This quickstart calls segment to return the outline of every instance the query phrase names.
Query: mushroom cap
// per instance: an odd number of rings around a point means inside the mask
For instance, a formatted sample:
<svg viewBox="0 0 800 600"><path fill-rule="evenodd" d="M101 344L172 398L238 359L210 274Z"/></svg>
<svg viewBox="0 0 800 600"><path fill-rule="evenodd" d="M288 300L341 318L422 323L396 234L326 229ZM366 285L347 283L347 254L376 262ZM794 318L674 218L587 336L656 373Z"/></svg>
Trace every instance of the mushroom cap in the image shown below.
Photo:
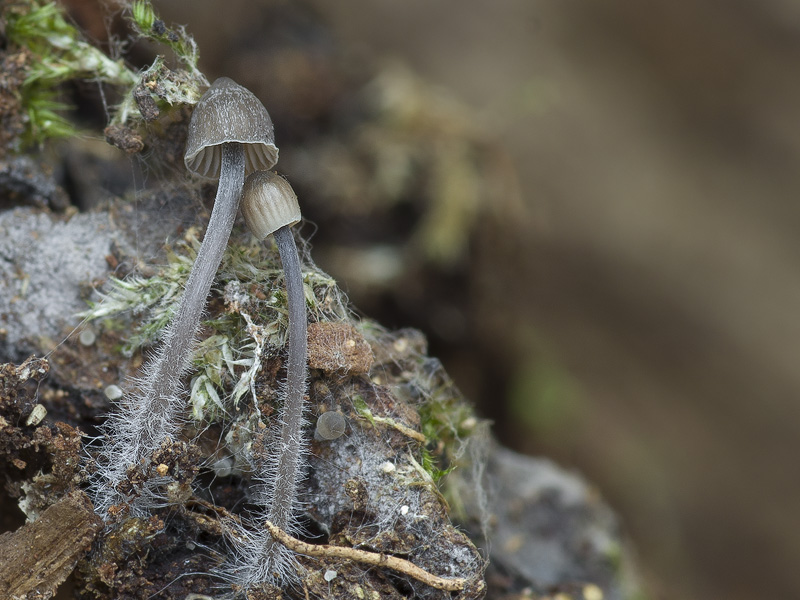
<svg viewBox="0 0 800 600"><path fill-rule="evenodd" d="M237 142L242 143L245 153L245 173L272 168L278 159L278 149L275 144L273 123L266 109L253 93L225 76L216 80L201 98L194 110L189 126L184 161L187 169L202 177L216 179L220 177L222 143Z"/></svg>
<svg viewBox="0 0 800 600"><path fill-rule="evenodd" d="M281 227L294 225L301 220L301 214L297 198L288 181L276 173L267 171L257 171L250 174L245 181L242 192L241 209L247 226L258 239L263 239Z"/></svg>

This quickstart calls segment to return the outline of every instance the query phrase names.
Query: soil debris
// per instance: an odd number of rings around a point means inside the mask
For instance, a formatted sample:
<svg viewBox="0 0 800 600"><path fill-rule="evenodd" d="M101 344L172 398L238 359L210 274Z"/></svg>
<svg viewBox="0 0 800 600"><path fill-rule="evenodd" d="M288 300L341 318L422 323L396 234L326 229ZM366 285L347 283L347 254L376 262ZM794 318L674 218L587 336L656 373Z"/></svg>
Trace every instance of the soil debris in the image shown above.
<svg viewBox="0 0 800 600"><path fill-rule="evenodd" d="M9 152L19 145L21 136L25 129L27 115L22 105L20 89L28 74L32 58L30 51L22 49L17 52L10 53L4 52L0 54L0 159L4 158Z"/></svg>
<svg viewBox="0 0 800 600"><path fill-rule="evenodd" d="M310 324L308 328L308 343L309 367L313 369L320 369L326 372L341 372L345 374L361 374L369 372L374 359L371 348L359 331L352 324L341 322L322 322Z"/></svg>

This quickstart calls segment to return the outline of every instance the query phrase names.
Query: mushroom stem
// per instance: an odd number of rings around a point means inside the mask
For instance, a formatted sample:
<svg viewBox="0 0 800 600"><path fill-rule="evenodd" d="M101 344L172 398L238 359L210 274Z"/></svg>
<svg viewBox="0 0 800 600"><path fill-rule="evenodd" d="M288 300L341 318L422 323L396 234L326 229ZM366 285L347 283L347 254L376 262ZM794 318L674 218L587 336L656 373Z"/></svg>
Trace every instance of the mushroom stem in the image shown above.
<svg viewBox="0 0 800 600"><path fill-rule="evenodd" d="M224 143L222 150L222 168L215 202L205 236L189 276L177 310L162 340L159 350L145 367L138 391L120 402L120 410L110 416L105 427L110 439L109 444L102 452L96 503L97 512L105 516L112 505L124 500L117 486L125 479L129 466L144 463L167 437L175 434L179 427L179 415L184 403L180 395L181 379L189 365L191 354L208 294L228 241L239 206L245 171L244 151L240 143ZM139 496L130 501L132 514L147 514L151 508L161 502L157 479L145 482L145 489L138 490Z"/></svg>
<svg viewBox="0 0 800 600"><path fill-rule="evenodd" d="M306 305L298 251L290 226L286 225L276 230L274 234L283 268L287 293L289 318L287 375L284 402L281 415L280 446L281 450L277 463L277 475L268 519L283 529L291 525L298 484L302 476L300 471L306 444L302 433L304 400L307 382L307 328Z"/></svg>
<svg viewBox="0 0 800 600"><path fill-rule="evenodd" d="M287 181L273 172L257 171L250 174L244 184L242 195L242 212L249 229L260 241L273 233L277 245L283 269L289 316L287 374L281 393L282 405L279 416L272 428L260 435L259 451L253 454L254 480L258 483L253 499L264 511L255 518L259 523L254 532L241 527L233 540L237 548L237 559L229 568L230 577L244 588L271 582L277 583L293 579L297 567L293 552L278 542L259 525L263 519L276 523L282 530L297 532L298 492L304 474L307 443L304 434L304 399L307 382L307 326L306 303L299 255L291 227L302 219L296 195Z"/></svg>
<svg viewBox="0 0 800 600"><path fill-rule="evenodd" d="M170 400L177 392L181 376L189 364L192 349L210 288L224 253L237 214L244 177L244 154L241 143L225 143L222 148L222 168L216 198L205 236L193 265L180 303L163 343L163 350L160 354L149 379L152 387L147 391L153 398L152 410L165 420L174 421L173 415L168 415L171 405ZM163 432L147 430L146 435L151 438L146 446L159 445Z"/></svg>

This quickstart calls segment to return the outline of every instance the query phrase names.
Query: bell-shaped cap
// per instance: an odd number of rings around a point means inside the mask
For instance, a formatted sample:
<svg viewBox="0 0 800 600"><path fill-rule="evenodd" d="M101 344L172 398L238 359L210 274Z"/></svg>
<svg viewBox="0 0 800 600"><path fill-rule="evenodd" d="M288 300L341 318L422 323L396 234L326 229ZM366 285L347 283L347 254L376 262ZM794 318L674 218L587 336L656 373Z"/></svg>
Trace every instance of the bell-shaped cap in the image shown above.
<svg viewBox="0 0 800 600"><path fill-rule="evenodd" d="M273 172L263 171L256 171L249 175L245 181L242 192L241 209L247 225L251 232L259 239L263 239L281 227L294 225L301 220L301 214L296 195L288 182L282 177Z"/></svg>
<svg viewBox="0 0 800 600"><path fill-rule="evenodd" d="M202 177L219 180L222 154L221 145L230 142L242 143L245 153L245 173L272 168L278 159L278 149L274 142L274 128L267 110L253 93L225 76L217 79L205 93L195 107L189 126L184 161L187 169Z"/></svg>

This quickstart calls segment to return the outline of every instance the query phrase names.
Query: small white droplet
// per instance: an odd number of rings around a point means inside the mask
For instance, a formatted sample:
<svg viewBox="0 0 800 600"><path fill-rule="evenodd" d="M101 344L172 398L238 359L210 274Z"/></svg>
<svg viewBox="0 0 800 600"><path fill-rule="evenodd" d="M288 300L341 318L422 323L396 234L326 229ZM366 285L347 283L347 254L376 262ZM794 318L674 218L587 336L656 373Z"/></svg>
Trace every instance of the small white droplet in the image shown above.
<svg viewBox="0 0 800 600"><path fill-rule="evenodd" d="M104 395L110 400L117 400L123 396L123 392L121 388L117 385L111 384L104 389Z"/></svg>
<svg viewBox="0 0 800 600"><path fill-rule="evenodd" d="M461 428L467 431L470 431L475 428L478 423L477 418L472 416L463 420L460 425Z"/></svg>
<svg viewBox="0 0 800 600"><path fill-rule="evenodd" d="M36 426L43 420L47 413L47 411L44 406L40 404L36 404L29 415L26 421L26 426Z"/></svg>
<svg viewBox="0 0 800 600"><path fill-rule="evenodd" d="M220 477L227 477L231 475L234 465L234 460L230 457L226 457L216 461L212 467L216 475Z"/></svg>
<svg viewBox="0 0 800 600"><path fill-rule="evenodd" d="M325 573L323 577L325 581L329 582L336 578L338 574L337 571L328 569Z"/></svg>
<svg viewBox="0 0 800 600"><path fill-rule="evenodd" d="M332 440L337 438L344 434L346 427L346 420L338 411L329 411L320 415L317 421L315 434L324 440Z"/></svg>
<svg viewBox="0 0 800 600"><path fill-rule="evenodd" d="M85 328L79 335L79 342L84 346L90 346L94 344L96 340L96 335L93 329L89 328Z"/></svg>
<svg viewBox="0 0 800 600"><path fill-rule="evenodd" d="M395 471L396 469L395 465L391 462L388 461L383 463L380 466L381 471L386 474L389 474Z"/></svg>
<svg viewBox="0 0 800 600"><path fill-rule="evenodd" d="M407 515L409 511L409 506L405 505L404 505L400 507L400 511L401 515Z"/></svg>

